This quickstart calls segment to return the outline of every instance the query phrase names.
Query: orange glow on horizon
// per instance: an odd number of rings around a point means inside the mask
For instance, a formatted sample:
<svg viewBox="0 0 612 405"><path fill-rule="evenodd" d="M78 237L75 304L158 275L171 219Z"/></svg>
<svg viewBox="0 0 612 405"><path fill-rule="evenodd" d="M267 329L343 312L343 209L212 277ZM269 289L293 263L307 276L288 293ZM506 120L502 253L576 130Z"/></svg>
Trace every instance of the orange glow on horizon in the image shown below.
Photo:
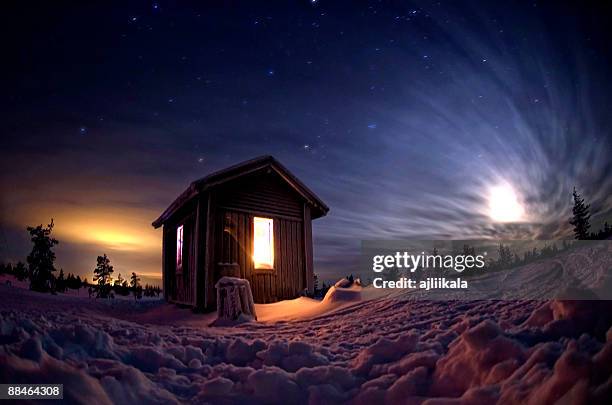
<svg viewBox="0 0 612 405"><path fill-rule="evenodd" d="M46 224L53 218L55 223L54 234L59 240L73 243L95 245L109 250L128 251L156 251L160 250L161 240L159 234L150 224L156 213L136 209L124 209L101 207L76 208L59 205L33 209L29 207L22 207L22 214L17 216L26 224L17 224L20 226Z"/></svg>
<svg viewBox="0 0 612 405"><path fill-rule="evenodd" d="M152 227L151 222L160 213L156 210L121 206L76 206L72 204L57 202L41 206L33 203L13 206L10 218L13 226L26 234L25 226L47 225L53 217L55 226L52 235L61 242L55 249L57 257L56 268L63 268L66 273L70 272L90 279L98 255L107 253L115 270L114 275L120 273L124 276L134 271L148 281L158 283L161 276L161 231ZM26 250L22 257L13 260L25 260Z"/></svg>

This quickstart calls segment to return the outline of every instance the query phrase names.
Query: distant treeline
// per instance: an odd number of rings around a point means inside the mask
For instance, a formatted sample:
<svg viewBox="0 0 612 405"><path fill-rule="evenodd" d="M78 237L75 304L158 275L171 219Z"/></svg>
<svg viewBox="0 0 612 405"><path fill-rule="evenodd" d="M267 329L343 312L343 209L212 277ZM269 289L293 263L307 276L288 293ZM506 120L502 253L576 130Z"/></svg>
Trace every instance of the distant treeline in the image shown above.
<svg viewBox="0 0 612 405"><path fill-rule="evenodd" d="M154 286L147 284L143 287L140 282L140 277L134 272L132 272L129 281L123 278L120 272L114 281L112 275L114 271L113 267L110 263L110 260L105 253L103 256L98 256L93 278L94 284L90 293L95 292L97 297L106 298L114 298L115 294L126 296L131 292L136 299L141 299L143 295L148 297L159 296L162 289L158 286Z"/></svg>
<svg viewBox="0 0 612 405"><path fill-rule="evenodd" d="M74 275L70 272L66 277L62 268L57 277L53 277L52 281L52 291L64 292L68 289L76 290L89 285L86 279L81 279L79 275ZM30 280L30 275L28 267L22 262L17 262L16 264L8 263L0 263L0 274L6 274L14 276L17 280L21 281Z"/></svg>
<svg viewBox="0 0 612 405"><path fill-rule="evenodd" d="M324 280L320 286L319 281L319 276L315 272L314 277L314 283L313 287L314 292L312 298L321 298L325 297L325 296L332 285L327 283Z"/></svg>
<svg viewBox="0 0 612 405"><path fill-rule="evenodd" d="M10 274L20 281L29 281L30 290L49 293L65 292L69 289L76 290L87 287L90 295L103 298L112 298L116 295L126 296L132 293L136 299L140 299L143 295L151 297L160 295L161 287L147 284L143 287L137 274L132 272L129 283L119 273L117 279L112 279L113 268L106 254L97 257L97 264L94 272L93 283L89 283L86 278L82 279L77 275L70 273L66 277L62 268L57 275L53 274L57 271L54 265L56 257L52 248L60 242L51 236L54 225L53 219L45 228L42 224L35 227L26 227L33 245L32 250L26 260L27 264L20 261L15 264L7 263L0 263L0 274Z"/></svg>
<svg viewBox="0 0 612 405"><path fill-rule="evenodd" d="M498 258L495 260L488 260L484 268L476 272L480 273L488 271L502 270L529 264L539 260L552 257L563 251L570 249L573 245L573 241L562 240L559 248L553 241L552 245L546 245L539 250L535 246L533 249L524 251L521 257L516 251L511 250L510 246L502 243L498 244Z"/></svg>

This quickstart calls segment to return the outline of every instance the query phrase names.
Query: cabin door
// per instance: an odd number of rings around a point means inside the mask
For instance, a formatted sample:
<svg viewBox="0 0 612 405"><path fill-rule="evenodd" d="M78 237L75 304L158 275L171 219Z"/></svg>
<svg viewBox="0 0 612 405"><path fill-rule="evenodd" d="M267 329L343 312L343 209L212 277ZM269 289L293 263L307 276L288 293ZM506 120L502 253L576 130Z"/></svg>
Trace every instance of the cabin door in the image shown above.
<svg viewBox="0 0 612 405"><path fill-rule="evenodd" d="M227 210L220 210L217 217L216 244L215 242L214 282L216 283L221 277L225 276L245 278L245 270L248 266L247 259L249 252L249 237L248 233L250 221L250 217L246 214Z"/></svg>

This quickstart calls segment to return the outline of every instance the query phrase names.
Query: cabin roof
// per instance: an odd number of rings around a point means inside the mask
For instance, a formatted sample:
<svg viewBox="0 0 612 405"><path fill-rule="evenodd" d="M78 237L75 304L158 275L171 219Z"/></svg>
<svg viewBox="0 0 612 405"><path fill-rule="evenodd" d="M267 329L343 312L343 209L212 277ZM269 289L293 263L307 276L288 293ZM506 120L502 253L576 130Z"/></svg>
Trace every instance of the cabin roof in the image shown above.
<svg viewBox="0 0 612 405"><path fill-rule="evenodd" d="M266 155L242 162L224 169L214 172L200 179L193 181L186 190L181 193L159 217L152 224L156 229L162 225L179 209L201 192L210 190L210 189L227 182L263 169L269 168L273 170L292 188L302 196L307 203L311 206L313 219L326 215L329 209L325 203L286 168L272 156Z"/></svg>

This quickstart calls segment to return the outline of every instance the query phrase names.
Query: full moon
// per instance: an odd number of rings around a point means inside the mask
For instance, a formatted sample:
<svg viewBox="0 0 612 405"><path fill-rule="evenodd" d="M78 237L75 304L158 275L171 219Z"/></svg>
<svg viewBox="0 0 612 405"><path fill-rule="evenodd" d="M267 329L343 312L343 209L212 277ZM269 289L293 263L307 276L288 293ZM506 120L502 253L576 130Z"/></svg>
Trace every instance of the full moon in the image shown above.
<svg viewBox="0 0 612 405"><path fill-rule="evenodd" d="M523 218L524 210L518 199L516 194L511 186L507 185L500 185L491 188L489 192L489 214L491 219L497 222L515 222L519 221Z"/></svg>

